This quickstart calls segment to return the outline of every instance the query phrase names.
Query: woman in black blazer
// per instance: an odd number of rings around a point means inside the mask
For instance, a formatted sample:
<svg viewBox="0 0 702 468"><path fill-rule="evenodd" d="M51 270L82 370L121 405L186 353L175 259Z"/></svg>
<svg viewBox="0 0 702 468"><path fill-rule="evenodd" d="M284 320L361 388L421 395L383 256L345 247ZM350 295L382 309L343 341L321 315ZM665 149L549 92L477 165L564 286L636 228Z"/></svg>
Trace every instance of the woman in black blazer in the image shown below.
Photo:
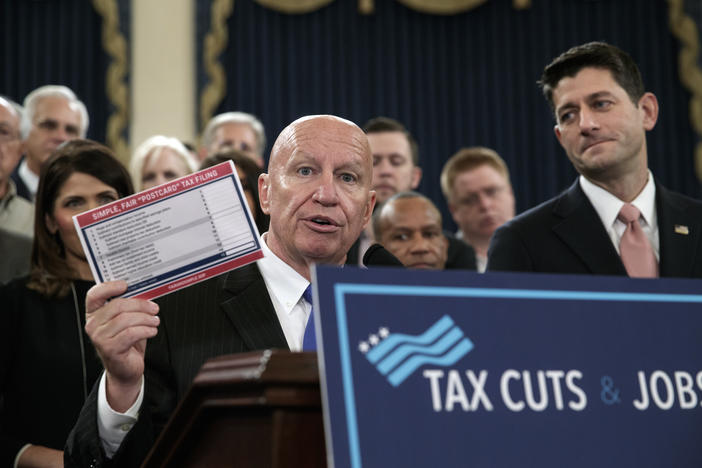
<svg viewBox="0 0 702 468"><path fill-rule="evenodd" d="M133 189L129 174L108 148L89 140L73 140L59 147L42 166L36 201L34 242L29 276L13 280L0 290L0 466L62 466L64 443L88 393L102 371L100 361L84 330L86 292L93 284L92 274L73 226L72 216L131 194Z"/></svg>

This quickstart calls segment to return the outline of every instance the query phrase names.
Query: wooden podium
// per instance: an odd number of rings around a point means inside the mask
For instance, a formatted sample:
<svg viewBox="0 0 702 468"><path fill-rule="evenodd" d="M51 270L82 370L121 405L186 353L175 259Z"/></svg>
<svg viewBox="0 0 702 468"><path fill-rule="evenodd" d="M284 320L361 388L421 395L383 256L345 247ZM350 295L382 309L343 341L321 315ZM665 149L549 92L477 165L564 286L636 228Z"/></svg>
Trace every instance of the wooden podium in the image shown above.
<svg viewBox="0 0 702 468"><path fill-rule="evenodd" d="M316 353L299 353L266 350L265 351L222 356L206 362L153 447L142 466L147 467L302 467L309 468L326 467L325 445L317 360Z"/></svg>

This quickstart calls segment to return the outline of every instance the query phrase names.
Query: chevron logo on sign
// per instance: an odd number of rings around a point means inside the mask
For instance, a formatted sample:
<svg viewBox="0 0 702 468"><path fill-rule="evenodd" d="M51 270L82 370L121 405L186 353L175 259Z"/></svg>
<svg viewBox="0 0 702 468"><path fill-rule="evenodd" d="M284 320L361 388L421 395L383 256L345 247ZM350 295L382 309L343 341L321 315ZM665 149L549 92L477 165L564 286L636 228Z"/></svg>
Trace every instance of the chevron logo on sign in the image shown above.
<svg viewBox="0 0 702 468"><path fill-rule="evenodd" d="M390 384L397 387L420 367L426 364L449 366L455 363L473 349L474 345L447 314L419 336L396 333L390 333L388 329L384 327L380 328L377 334L371 334L367 340L359 343L359 349L381 374L385 376Z"/></svg>

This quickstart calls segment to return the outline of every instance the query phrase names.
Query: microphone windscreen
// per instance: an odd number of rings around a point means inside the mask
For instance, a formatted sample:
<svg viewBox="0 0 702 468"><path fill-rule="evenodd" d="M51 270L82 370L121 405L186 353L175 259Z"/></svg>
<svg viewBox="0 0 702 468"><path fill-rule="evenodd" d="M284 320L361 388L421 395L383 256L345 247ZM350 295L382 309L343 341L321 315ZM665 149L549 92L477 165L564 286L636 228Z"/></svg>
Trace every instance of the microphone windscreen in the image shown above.
<svg viewBox="0 0 702 468"><path fill-rule="evenodd" d="M363 257L363 264L368 267L375 266L389 266L404 267L404 265L392 254L380 244L377 243L370 246Z"/></svg>

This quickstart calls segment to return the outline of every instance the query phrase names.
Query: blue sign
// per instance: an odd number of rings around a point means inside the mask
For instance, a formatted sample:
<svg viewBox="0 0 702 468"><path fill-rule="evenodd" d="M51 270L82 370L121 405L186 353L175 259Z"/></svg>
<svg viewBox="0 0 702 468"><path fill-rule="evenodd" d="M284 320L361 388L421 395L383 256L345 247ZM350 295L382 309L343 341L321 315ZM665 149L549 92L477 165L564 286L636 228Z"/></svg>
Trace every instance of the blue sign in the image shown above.
<svg viewBox="0 0 702 468"><path fill-rule="evenodd" d="M702 467L702 280L634 280L629 278L451 272L317 267L315 271L316 317L327 431L327 449L331 466L356 468L386 466L419 467Z"/></svg>

